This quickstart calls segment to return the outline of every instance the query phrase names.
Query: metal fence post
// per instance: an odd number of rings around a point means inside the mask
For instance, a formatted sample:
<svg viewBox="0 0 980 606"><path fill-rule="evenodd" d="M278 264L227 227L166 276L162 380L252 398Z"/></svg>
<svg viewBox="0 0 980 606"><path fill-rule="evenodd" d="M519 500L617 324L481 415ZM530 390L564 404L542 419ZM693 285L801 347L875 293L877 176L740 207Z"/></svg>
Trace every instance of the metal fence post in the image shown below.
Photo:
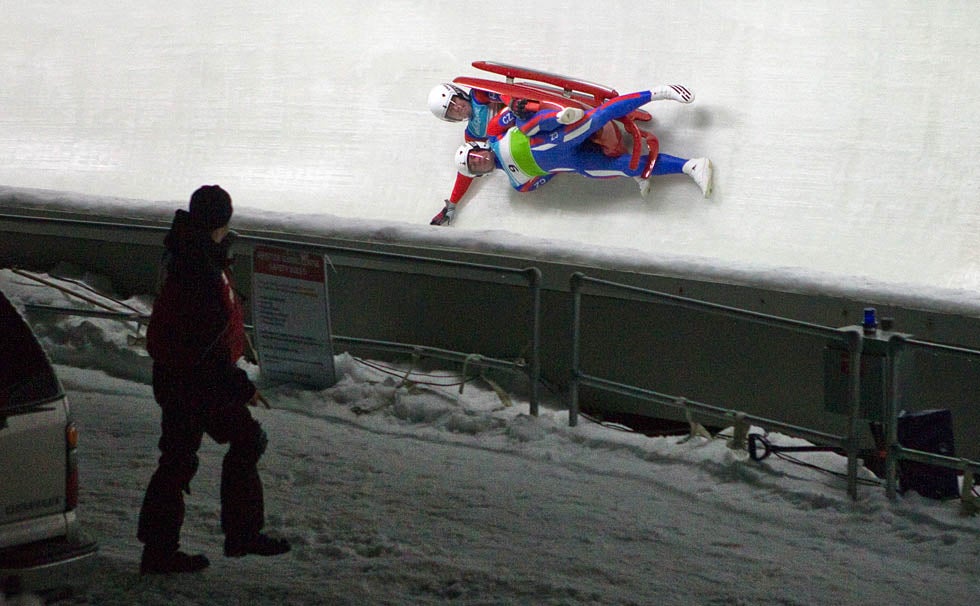
<svg viewBox="0 0 980 606"><path fill-rule="evenodd" d="M541 271L536 267L527 268L532 295L531 343L530 378L531 383L530 390L530 414L535 417L539 415L540 355L541 293Z"/></svg>
<svg viewBox="0 0 980 606"><path fill-rule="evenodd" d="M573 296L571 358L571 369L569 385L569 426L577 426L579 409L578 392L580 373L579 367L580 361L580 330L581 308L581 286L583 274L576 272L571 276L570 283L571 291Z"/></svg>
<svg viewBox="0 0 980 606"><path fill-rule="evenodd" d="M887 349L888 387L886 395L886 406L883 420L885 424L885 467L886 495L888 499L893 500L897 498L897 471L898 445L897 434L898 414L897 405L900 396L899 392L900 386L898 364L897 365L898 354L905 345L906 339L900 335L894 335L889 338Z"/></svg>
<svg viewBox="0 0 980 606"><path fill-rule="evenodd" d="M857 481L861 403L861 377L860 379L863 345L863 334L858 330L848 331L851 336L848 343L850 355L849 365L851 408L847 440L847 492L852 499L857 499Z"/></svg>

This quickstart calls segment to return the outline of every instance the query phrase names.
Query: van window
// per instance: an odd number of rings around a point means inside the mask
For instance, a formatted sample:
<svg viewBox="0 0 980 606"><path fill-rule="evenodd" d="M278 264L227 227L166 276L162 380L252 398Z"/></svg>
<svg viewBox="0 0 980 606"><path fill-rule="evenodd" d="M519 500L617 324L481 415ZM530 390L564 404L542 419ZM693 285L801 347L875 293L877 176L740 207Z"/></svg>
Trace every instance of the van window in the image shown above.
<svg viewBox="0 0 980 606"><path fill-rule="evenodd" d="M0 413L6 410L22 408L34 404L49 401L62 395L60 385L45 353L35 338L28 325L17 310L4 295L0 292Z"/></svg>

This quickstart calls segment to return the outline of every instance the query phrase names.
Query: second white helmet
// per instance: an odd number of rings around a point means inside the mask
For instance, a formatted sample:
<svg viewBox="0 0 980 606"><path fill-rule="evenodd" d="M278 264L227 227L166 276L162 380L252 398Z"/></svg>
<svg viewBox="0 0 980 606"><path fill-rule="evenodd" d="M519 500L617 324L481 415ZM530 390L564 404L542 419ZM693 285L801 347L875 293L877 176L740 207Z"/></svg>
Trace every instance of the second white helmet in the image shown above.
<svg viewBox="0 0 980 606"><path fill-rule="evenodd" d="M470 102L470 94L463 89L451 83L443 83L434 87L430 92L428 98L429 108L436 117L442 120L449 121L456 121L447 117L448 110L453 97L458 96L467 102Z"/></svg>

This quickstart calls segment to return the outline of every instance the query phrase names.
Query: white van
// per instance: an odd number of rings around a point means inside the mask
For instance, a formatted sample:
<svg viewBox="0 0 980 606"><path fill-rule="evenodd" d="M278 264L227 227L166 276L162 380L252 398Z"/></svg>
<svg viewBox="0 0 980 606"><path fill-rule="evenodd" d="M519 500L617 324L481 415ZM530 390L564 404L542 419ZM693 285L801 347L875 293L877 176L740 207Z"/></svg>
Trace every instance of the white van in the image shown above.
<svg viewBox="0 0 980 606"><path fill-rule="evenodd" d="M50 600L81 592L89 582L97 550L96 542L83 536L76 515L79 491L77 454L78 432L72 421L69 403L48 359L25 320L0 291L0 596L31 592Z"/></svg>

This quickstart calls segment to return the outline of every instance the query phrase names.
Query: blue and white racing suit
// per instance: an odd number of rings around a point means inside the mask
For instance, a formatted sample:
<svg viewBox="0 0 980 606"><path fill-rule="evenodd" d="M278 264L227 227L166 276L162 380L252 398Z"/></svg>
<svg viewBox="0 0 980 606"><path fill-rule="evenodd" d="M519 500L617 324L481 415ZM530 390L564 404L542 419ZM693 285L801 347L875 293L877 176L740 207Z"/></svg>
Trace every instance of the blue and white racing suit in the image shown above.
<svg viewBox="0 0 980 606"><path fill-rule="evenodd" d="M497 94L472 89L470 97L471 111L464 134L465 141L482 141L486 139L488 126L503 102Z"/></svg>
<svg viewBox="0 0 980 606"><path fill-rule="evenodd" d="M637 169L630 168L631 154L612 157L605 155L599 147L589 139L609 122L626 115L651 101L651 92L642 91L613 98L586 112L582 119L566 126L557 121L558 112L553 109L540 110L526 120L518 120L511 111L503 111L488 129L488 142L496 157L498 167L506 172L513 187L522 192L534 190L547 182L557 173L572 172L592 178L630 177L640 176L648 162L647 155L641 156ZM658 153L651 175L680 174L686 159Z"/></svg>

